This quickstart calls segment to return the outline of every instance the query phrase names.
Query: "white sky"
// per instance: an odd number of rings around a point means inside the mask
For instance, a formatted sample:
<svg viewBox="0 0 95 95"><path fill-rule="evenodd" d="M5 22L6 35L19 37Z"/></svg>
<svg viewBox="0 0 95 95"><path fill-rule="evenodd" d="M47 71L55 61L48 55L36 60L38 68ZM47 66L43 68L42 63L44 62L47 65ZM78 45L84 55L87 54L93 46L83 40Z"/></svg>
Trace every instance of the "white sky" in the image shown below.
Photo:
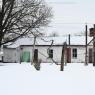
<svg viewBox="0 0 95 95"><path fill-rule="evenodd" d="M71 34L83 33L85 30L85 23L88 23L88 28L93 27L93 25L95 22L95 12L94 14L95 8L95 0L51 0L53 1L49 0L44 0L49 3L47 4L52 7L53 13L54 16L50 25L49 26L51 27L47 27L49 28L45 30L46 32L44 33L50 34L52 32L56 32L60 35L64 35L65 33L65 35L70 33ZM1 1L0 3L1 5Z"/></svg>
<svg viewBox="0 0 95 95"><path fill-rule="evenodd" d="M49 25L52 26L48 28L47 33L56 32L60 34L60 35L72 33L75 34L73 33L77 34L76 33L84 32L85 30L85 23L89 23L88 24L89 29L91 27L93 27L93 25L95 22L95 15L94 10L95 12L94 8L95 10L95 0L78 0L80 1L76 0L51 0L53 1L49 0L45 0L50 3L47 4L52 7L54 16L52 20L52 23Z"/></svg>

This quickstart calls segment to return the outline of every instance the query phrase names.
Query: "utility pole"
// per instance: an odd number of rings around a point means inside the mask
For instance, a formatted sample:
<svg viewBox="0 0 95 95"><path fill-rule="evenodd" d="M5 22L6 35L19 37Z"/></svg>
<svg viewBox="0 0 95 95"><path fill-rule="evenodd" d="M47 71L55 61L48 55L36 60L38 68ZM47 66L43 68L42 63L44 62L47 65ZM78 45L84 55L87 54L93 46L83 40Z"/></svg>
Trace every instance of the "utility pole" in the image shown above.
<svg viewBox="0 0 95 95"><path fill-rule="evenodd" d="M62 49L61 61L60 71L63 71L64 69L64 43Z"/></svg>
<svg viewBox="0 0 95 95"><path fill-rule="evenodd" d="M1 47L2 35L2 6L0 6L0 47Z"/></svg>
<svg viewBox="0 0 95 95"><path fill-rule="evenodd" d="M64 69L64 62L65 60L64 59L65 55L66 51L65 53L67 45L65 41L62 48L62 49L61 62L60 71L63 71ZM65 64L66 64L66 63L65 62Z"/></svg>
<svg viewBox="0 0 95 95"><path fill-rule="evenodd" d="M95 36L94 34L93 37L93 66L95 66ZM95 23L94 26L93 31L95 35L95 25Z"/></svg>
<svg viewBox="0 0 95 95"><path fill-rule="evenodd" d="M64 47L64 51L65 63L65 67L67 64L67 43L65 42Z"/></svg>
<svg viewBox="0 0 95 95"><path fill-rule="evenodd" d="M88 65L87 60L87 25L85 25L85 49L86 47L85 56L85 65Z"/></svg>
<svg viewBox="0 0 95 95"><path fill-rule="evenodd" d="M36 36L34 34L34 41L33 45L33 49L32 56L33 54L32 59L31 65L32 64L34 63L34 56L35 46L36 40Z"/></svg>
<svg viewBox="0 0 95 95"><path fill-rule="evenodd" d="M93 49L92 56L93 66L95 66L95 25L94 23L94 28L90 28L90 37L94 37L93 38L89 43L90 44L92 40L93 42Z"/></svg>
<svg viewBox="0 0 95 95"><path fill-rule="evenodd" d="M69 40L69 44L70 46L70 41L71 35L69 33L68 42Z"/></svg>

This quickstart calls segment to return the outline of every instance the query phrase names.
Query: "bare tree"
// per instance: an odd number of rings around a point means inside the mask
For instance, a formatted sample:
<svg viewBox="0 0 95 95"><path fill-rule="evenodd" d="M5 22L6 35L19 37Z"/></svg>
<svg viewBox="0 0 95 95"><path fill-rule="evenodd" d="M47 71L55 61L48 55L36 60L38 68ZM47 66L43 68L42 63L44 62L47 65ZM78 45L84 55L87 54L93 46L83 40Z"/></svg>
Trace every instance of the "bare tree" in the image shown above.
<svg viewBox="0 0 95 95"><path fill-rule="evenodd" d="M36 31L38 31L49 24L50 21L52 16L51 8L47 6L47 4L42 0L2 0L2 5L0 11L0 45L13 41L22 36L23 36L27 35L32 34Z"/></svg>

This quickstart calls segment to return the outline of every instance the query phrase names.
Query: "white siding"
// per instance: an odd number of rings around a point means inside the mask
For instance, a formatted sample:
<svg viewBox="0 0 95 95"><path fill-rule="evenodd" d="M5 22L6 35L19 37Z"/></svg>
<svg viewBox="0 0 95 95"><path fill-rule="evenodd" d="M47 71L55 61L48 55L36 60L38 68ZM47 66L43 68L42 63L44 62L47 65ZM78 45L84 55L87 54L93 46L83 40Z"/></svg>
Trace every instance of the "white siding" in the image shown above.
<svg viewBox="0 0 95 95"><path fill-rule="evenodd" d="M4 49L4 60L3 58L4 62L17 62L16 55L16 50L14 49Z"/></svg>
<svg viewBox="0 0 95 95"><path fill-rule="evenodd" d="M47 49L50 47L39 47L38 52L39 50L39 59L40 59L44 62L54 62L49 58L48 57ZM54 61L59 62L60 62L61 58L62 47L58 46L54 46L51 48L49 49L53 49L53 57ZM42 53L42 54L41 55L41 53ZM45 55L45 56L44 57L44 55Z"/></svg>
<svg viewBox="0 0 95 95"><path fill-rule="evenodd" d="M48 50L49 46L36 46L35 49L38 49L38 59L41 59L43 63L44 62L51 62L53 61L49 58L48 57L47 48ZM58 62L60 62L61 56L62 47L56 46L58 47L55 46L50 49L53 49L53 59ZM29 51L30 53L30 58L32 61L32 57L33 55L32 56L33 52L33 48L29 46L27 47L28 46L24 46L22 52L25 51Z"/></svg>
<svg viewBox="0 0 95 95"><path fill-rule="evenodd" d="M31 46L23 46L21 50L20 48L14 49L4 49L4 62L20 62L20 57L21 53L25 51L29 51L30 53L30 61L32 61L33 54L32 56L33 52L33 47ZM72 63L85 62L85 47L83 46L72 46L70 47L71 49L71 61ZM41 59L42 61L43 62L47 62L45 63L51 62L53 61L49 58L48 57L47 48L48 50L49 46L36 46L35 49L38 49L38 59ZM54 61L59 62L61 61L62 47L63 46L54 46L49 49L53 49L53 57ZM77 48L77 58L76 59L72 57L72 50L73 48Z"/></svg>
<svg viewBox="0 0 95 95"><path fill-rule="evenodd" d="M72 47L71 50L71 62L74 63L81 63L85 62L85 47L83 47L77 46L79 47ZM78 49L77 50L77 58L73 58L73 55L72 57L73 53L72 51L73 49L74 48Z"/></svg>

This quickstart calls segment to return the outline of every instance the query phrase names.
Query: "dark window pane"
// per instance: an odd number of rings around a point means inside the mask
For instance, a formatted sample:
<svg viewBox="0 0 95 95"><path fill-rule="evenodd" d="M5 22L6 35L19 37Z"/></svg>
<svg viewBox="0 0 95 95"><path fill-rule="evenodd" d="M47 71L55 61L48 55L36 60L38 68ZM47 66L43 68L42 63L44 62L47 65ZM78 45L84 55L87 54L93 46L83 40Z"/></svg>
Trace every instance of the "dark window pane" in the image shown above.
<svg viewBox="0 0 95 95"><path fill-rule="evenodd" d="M53 58L53 50L51 48L49 51L49 58Z"/></svg>
<svg viewBox="0 0 95 95"><path fill-rule="evenodd" d="M73 58L77 58L77 49L75 47L73 50L73 55L72 53L73 57Z"/></svg>

